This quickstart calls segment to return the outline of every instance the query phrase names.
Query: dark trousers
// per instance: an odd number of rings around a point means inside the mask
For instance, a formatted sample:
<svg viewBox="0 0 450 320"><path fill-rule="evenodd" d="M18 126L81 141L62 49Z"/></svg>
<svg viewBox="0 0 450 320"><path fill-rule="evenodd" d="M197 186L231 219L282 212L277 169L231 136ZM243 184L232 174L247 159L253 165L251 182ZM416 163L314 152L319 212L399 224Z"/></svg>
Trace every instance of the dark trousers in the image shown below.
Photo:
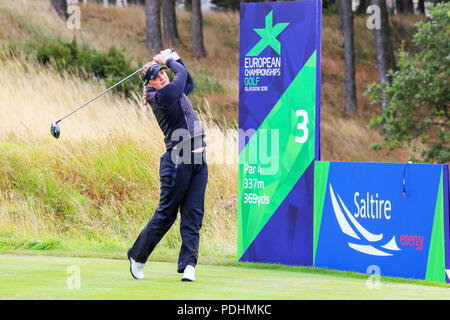
<svg viewBox="0 0 450 320"><path fill-rule="evenodd" d="M201 229L204 212L204 203L208 174L207 164L205 160L205 150L201 153L191 153L191 161L187 161L179 163L177 155L171 156L173 151L169 151L161 156L160 169L159 173L161 185L159 206L136 240L133 246L129 251L129 255L136 261L144 264L153 250L158 243L173 224L176 219L179 209L181 214L180 231L182 242L179 254L178 265L178 272L182 273L187 265L195 266L197 262L199 243L199 230Z"/></svg>

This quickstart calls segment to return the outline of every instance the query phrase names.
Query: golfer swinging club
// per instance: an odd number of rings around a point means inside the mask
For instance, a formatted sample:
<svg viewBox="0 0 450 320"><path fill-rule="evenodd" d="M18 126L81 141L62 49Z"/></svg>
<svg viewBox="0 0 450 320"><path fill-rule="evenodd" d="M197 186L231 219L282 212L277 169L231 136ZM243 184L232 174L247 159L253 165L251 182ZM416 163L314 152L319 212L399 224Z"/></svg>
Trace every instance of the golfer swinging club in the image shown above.
<svg viewBox="0 0 450 320"><path fill-rule="evenodd" d="M135 279L144 279L143 267L155 247L176 220L178 209L181 213L180 230L182 242L179 254L178 267L177 273L183 273L181 281L195 281L195 268L198 256L199 240L199 231L201 227L204 214L204 201L208 175L208 170L205 158L205 152L204 131L188 97L194 86L193 80L179 56L173 49L167 49L153 57L154 61L150 62L143 66L140 74L144 84L144 99L146 104L150 103L152 110L165 137L166 152L161 156L159 173L161 185L159 205L151 218L127 253L130 264L130 272ZM167 65L176 75L171 83L162 65Z"/></svg>

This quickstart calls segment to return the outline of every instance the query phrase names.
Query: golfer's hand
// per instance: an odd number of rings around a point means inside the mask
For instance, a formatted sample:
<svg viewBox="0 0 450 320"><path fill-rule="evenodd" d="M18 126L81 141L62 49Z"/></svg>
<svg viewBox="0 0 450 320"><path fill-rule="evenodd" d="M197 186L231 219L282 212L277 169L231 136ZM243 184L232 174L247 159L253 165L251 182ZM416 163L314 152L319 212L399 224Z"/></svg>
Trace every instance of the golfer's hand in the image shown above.
<svg viewBox="0 0 450 320"><path fill-rule="evenodd" d="M167 54L169 60L171 58L175 60L176 61L177 61L181 58L180 57L176 51L172 48L168 48L168 49L163 50L159 53L163 53Z"/></svg>
<svg viewBox="0 0 450 320"><path fill-rule="evenodd" d="M153 60L159 63L160 64L166 64L166 62L169 57L165 52L162 52L153 57Z"/></svg>

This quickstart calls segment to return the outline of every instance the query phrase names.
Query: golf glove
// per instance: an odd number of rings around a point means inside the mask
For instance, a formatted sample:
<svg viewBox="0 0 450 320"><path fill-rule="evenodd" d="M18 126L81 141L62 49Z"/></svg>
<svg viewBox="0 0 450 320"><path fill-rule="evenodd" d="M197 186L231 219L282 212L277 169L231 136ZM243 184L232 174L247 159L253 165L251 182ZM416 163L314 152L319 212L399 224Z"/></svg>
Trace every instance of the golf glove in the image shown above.
<svg viewBox="0 0 450 320"><path fill-rule="evenodd" d="M180 59L180 56L175 52L173 48L171 48L161 51L166 54L167 56L168 54L168 59L171 58L172 58L176 61Z"/></svg>

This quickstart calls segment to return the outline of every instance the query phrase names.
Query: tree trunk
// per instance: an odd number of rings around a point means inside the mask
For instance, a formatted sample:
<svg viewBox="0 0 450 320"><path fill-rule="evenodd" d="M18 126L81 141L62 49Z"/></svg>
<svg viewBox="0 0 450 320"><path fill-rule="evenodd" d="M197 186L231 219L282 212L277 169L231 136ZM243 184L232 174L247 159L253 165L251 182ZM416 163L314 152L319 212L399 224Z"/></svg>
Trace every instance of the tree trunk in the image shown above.
<svg viewBox="0 0 450 320"><path fill-rule="evenodd" d="M358 8L356 12L359 14L365 15L367 10L368 4L369 1L367 0L360 0L360 3Z"/></svg>
<svg viewBox="0 0 450 320"><path fill-rule="evenodd" d="M346 113L351 114L355 113L357 109L356 84L355 81L355 65L354 42L353 15L352 11L351 2L347 0L339 0L341 3L342 16L343 20L344 40L344 54L345 76L345 92L346 98L345 109Z"/></svg>
<svg viewBox="0 0 450 320"><path fill-rule="evenodd" d="M147 50L152 54L159 53L162 49L161 23L160 18L160 4L159 0L146 0L146 4L145 8L146 14L146 42Z"/></svg>
<svg viewBox="0 0 450 320"><path fill-rule="evenodd" d="M60 17L65 21L66 21L68 17L67 10L67 0L50 0L51 3L54 8Z"/></svg>
<svg viewBox="0 0 450 320"><path fill-rule="evenodd" d="M197 58L202 58L206 56L204 45L203 36L202 18L201 7L201 0L192 0L192 28L193 50L194 56Z"/></svg>
<svg viewBox="0 0 450 320"><path fill-rule="evenodd" d="M396 70L395 58L391 38L391 32L389 24L389 18L385 1L383 0L372 0L372 5L377 5L380 9L380 17L381 21L380 28L374 28L377 56L378 67L379 77L380 82L385 81L391 83L392 80L388 73L389 70ZM382 106L382 110L386 109L387 103L383 96Z"/></svg>
<svg viewBox="0 0 450 320"><path fill-rule="evenodd" d="M419 9L422 14L425 12L425 6L424 2L426 1L422 0L419 0Z"/></svg>
<svg viewBox="0 0 450 320"><path fill-rule="evenodd" d="M344 26L343 21L343 17L342 4L341 0L336 0L336 7L339 14L339 29L342 30L343 30Z"/></svg>
<svg viewBox="0 0 450 320"><path fill-rule="evenodd" d="M388 15L397 15L398 13L398 3L397 5L398 0L386 0L386 6L388 11Z"/></svg>
<svg viewBox="0 0 450 320"><path fill-rule="evenodd" d="M192 9L192 0L184 0L184 9L187 11L191 11Z"/></svg>
<svg viewBox="0 0 450 320"><path fill-rule="evenodd" d="M162 0L163 22L163 28L164 39L169 46L173 46L179 38L177 27L176 17L175 0Z"/></svg>

